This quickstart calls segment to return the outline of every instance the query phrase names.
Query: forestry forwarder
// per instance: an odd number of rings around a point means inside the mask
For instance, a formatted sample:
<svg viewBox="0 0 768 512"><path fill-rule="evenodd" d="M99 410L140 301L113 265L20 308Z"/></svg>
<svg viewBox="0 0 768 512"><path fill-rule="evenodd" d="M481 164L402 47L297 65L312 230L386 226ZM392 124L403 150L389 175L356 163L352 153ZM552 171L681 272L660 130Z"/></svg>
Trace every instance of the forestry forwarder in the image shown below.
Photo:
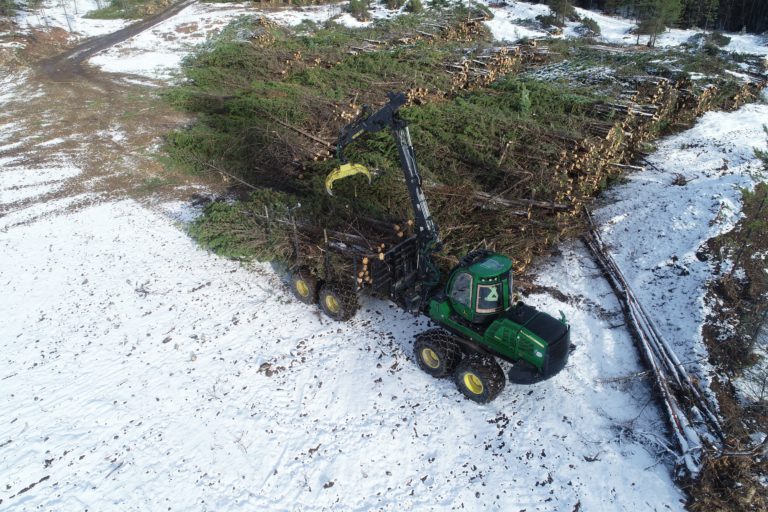
<svg viewBox="0 0 768 512"><path fill-rule="evenodd" d="M365 108L361 116L343 129L337 144L337 156L343 164L328 176L326 187L330 194L333 180L361 173L371 176L366 167L345 163L343 149L364 133L390 129L397 147L414 215L415 233L370 262L370 286L358 279L353 286L337 282L320 284L307 270L301 268L292 274L292 288L295 295L305 303L319 302L321 309L334 320L347 320L358 309L357 294L367 288L375 295L386 297L412 313L425 313L442 327L428 330L416 336L413 353L421 369L436 378L453 375L457 388L469 398L481 404L492 400L504 389L506 378L495 356L513 364L508 377L514 383L531 384L552 377L565 366L570 348L570 330L564 317L558 320L521 302L512 304L512 262L508 257L485 250L470 253L451 271L444 287L440 287L441 274L431 255L441 250L438 228L431 215L424 195L407 124L398 114L398 109L406 103L405 94L388 93L389 102L374 114Z"/></svg>

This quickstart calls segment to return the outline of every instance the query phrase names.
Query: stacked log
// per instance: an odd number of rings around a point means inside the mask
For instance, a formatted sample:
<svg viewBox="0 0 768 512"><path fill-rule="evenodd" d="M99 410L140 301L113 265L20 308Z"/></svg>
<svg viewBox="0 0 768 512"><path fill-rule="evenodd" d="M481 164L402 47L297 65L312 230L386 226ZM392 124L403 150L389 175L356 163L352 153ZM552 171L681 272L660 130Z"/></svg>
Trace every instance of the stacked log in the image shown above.
<svg viewBox="0 0 768 512"><path fill-rule="evenodd" d="M499 145L494 156L492 174L461 164L456 182L447 187L439 183L425 183L446 243L446 254L464 253L470 239L490 248L515 255L516 270L522 270L545 245L574 231L579 224L578 213L612 176L638 167L631 165L645 141L658 136L661 123L686 123L709 109L722 106L722 95L717 86L701 87L687 79L672 80L668 78L644 75L621 78L615 99L593 105L580 126L555 129L532 122L515 128L514 140L492 140ZM410 106L453 97L466 91L483 88L523 66L539 64L549 58L549 50L534 43L462 51L460 59L455 53L437 68L451 77L446 91L400 82L377 81L369 90L360 90L344 102L326 103L308 93L306 100L313 109L306 126L292 126L274 113L268 127L279 147L290 147L294 154L289 163L276 157L273 161L299 168L298 177L315 162L330 158L339 129L356 117L365 100L383 101L388 90L405 90ZM353 251L357 281L360 286L372 284L370 262L383 258L385 250L405 238L411 232L407 222L384 227L371 222L363 226L354 226L357 240L309 228L302 229L301 250L307 259L322 260L320 247L330 244L341 251ZM410 33L360 40L340 52L354 54L368 53L419 42L478 37L483 24L477 20L446 23L427 23ZM288 70L303 66L335 66L335 61L324 62L315 57L297 52L281 55ZM764 82L746 84L729 96L726 108L740 105L765 86ZM284 253L290 245L283 241L279 248ZM347 227L337 227L337 232L345 232Z"/></svg>
<svg viewBox="0 0 768 512"><path fill-rule="evenodd" d="M484 24L486 20L486 16L479 17L463 20L460 23L448 25L442 32L443 39L450 41L469 42L474 40L487 34L487 29Z"/></svg>
<svg viewBox="0 0 768 512"><path fill-rule="evenodd" d="M277 25L262 15L255 22L253 31L250 37L250 41L261 46L267 46L273 43L275 39L272 30Z"/></svg>
<svg viewBox="0 0 768 512"><path fill-rule="evenodd" d="M534 180L549 180L557 185L555 194L550 203L568 205L568 210L546 208L534 202L529 208L529 219L535 220L554 213L557 224L569 224L568 219L578 215L582 208L598 190L604 187L608 179L623 172L642 168L631 164L639 152L641 143L657 136L658 121L674 123L688 122L710 109L723 106L716 104L717 87L709 86L694 90L688 80L673 81L658 77L632 77L615 101L593 105L594 119L583 125L583 137L557 136L553 133L538 139L539 146L529 147L524 151L509 150L509 142L504 149L499 163L511 159L522 162L522 167L530 171ZM744 101L766 86L765 81L746 83L729 100L735 106L738 100ZM555 158L543 156L540 147L547 138L557 138L556 143L551 141L549 145L562 147ZM535 208L537 214L532 216L530 208ZM499 196L502 201L508 196Z"/></svg>
<svg viewBox="0 0 768 512"><path fill-rule="evenodd" d="M487 49L479 53L468 56L459 61L447 63L444 68L452 77L451 89L448 94L452 95L461 90L470 90L488 86L499 78L513 71L523 65L534 63L539 63L546 59L548 53L545 47L537 47L534 43L521 45L496 47Z"/></svg>

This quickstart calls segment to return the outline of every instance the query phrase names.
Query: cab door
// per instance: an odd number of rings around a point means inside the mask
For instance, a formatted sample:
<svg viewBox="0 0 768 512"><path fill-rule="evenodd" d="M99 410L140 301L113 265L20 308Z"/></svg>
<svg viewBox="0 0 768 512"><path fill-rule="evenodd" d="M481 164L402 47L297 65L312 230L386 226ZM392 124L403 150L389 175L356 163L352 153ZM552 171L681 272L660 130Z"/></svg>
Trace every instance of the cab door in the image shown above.
<svg viewBox="0 0 768 512"><path fill-rule="evenodd" d="M474 315L474 310L472 302L473 280L472 275L467 272L458 272L454 276L449 285L448 296L454 310L463 318L471 321Z"/></svg>

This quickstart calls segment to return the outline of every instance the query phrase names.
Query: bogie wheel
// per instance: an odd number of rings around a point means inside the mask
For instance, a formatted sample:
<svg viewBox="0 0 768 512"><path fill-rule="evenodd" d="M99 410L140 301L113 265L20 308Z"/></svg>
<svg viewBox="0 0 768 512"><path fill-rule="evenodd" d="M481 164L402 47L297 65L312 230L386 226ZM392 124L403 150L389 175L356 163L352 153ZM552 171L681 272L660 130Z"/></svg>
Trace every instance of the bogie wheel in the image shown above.
<svg viewBox="0 0 768 512"><path fill-rule="evenodd" d="M322 311L329 317L337 321L345 321L351 318L356 312L359 307L358 297L355 291L349 287L333 283L327 283L321 286L319 294L319 304Z"/></svg>
<svg viewBox="0 0 768 512"><path fill-rule="evenodd" d="M455 380L458 389L468 398L479 403L486 403L491 401L505 388L506 380L503 370L492 356L478 354L474 354L460 363L456 369Z"/></svg>
<svg viewBox="0 0 768 512"><path fill-rule="evenodd" d="M291 274L291 291L298 300L306 304L315 304L317 297L317 279L312 275L308 269L304 268L300 268Z"/></svg>
<svg viewBox="0 0 768 512"><path fill-rule="evenodd" d="M447 376L451 374L461 359L461 348L455 339L446 331L442 329L432 329L417 335L414 344L414 355L420 368L427 373L434 377L439 378Z"/></svg>

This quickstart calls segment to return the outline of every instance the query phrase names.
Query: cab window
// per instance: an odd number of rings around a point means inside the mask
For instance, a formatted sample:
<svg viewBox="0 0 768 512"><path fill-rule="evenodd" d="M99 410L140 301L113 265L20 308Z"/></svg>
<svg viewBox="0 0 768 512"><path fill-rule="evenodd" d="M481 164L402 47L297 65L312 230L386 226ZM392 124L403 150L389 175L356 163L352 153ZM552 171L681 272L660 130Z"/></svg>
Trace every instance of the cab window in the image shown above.
<svg viewBox="0 0 768 512"><path fill-rule="evenodd" d="M492 313L501 311L503 304L501 298L502 287L501 283L490 285L478 285L478 299L476 312L480 313Z"/></svg>
<svg viewBox="0 0 768 512"><path fill-rule="evenodd" d="M454 279L450 293L450 298L454 301L467 307L470 307L471 301L472 278L470 274L466 273L461 273Z"/></svg>

